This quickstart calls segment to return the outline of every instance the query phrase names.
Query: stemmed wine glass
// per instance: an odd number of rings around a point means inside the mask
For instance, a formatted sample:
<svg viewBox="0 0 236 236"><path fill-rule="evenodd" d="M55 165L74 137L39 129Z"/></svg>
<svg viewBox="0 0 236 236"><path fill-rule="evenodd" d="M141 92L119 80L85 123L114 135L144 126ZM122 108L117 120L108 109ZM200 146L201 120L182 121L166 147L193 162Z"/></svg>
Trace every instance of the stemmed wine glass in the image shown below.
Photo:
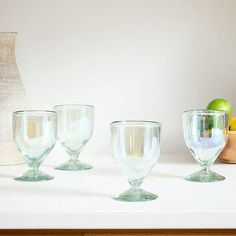
<svg viewBox="0 0 236 236"><path fill-rule="evenodd" d="M15 180L22 181L39 181L50 180L55 178L40 171L39 172L39 167L45 158L50 152L54 146L56 142L56 113L53 111L40 111L31 110L27 111L17 111L13 113L13 134L15 143L17 148L21 153L24 158L30 169L21 176L15 178Z"/></svg>
<svg viewBox="0 0 236 236"><path fill-rule="evenodd" d="M157 122L149 121L116 121L111 123L111 141L112 153L115 158L117 163L126 177L128 178L128 181L132 188L112 198L116 200L133 202L146 201L157 199L157 195L148 192L141 189L140 187L144 179L152 168L156 163L159 156L160 150L160 142L161 124Z"/></svg>
<svg viewBox="0 0 236 236"><path fill-rule="evenodd" d="M213 164L217 157L223 149L227 141L228 133L228 118L227 114L223 111L209 110L192 110L183 112L183 126L184 132L185 142L189 150L202 169L199 171L186 177L187 180L197 182L213 182L220 181L226 178L210 170L211 165Z"/></svg>
<svg viewBox="0 0 236 236"><path fill-rule="evenodd" d="M94 115L94 107L90 105L58 105L53 107L57 114L57 121L58 139L63 148L64 148L70 157L70 160L56 167L57 170L76 171L87 170L92 168L92 166L79 160L78 159L79 155L83 148L90 139L92 135L93 131Z"/></svg>

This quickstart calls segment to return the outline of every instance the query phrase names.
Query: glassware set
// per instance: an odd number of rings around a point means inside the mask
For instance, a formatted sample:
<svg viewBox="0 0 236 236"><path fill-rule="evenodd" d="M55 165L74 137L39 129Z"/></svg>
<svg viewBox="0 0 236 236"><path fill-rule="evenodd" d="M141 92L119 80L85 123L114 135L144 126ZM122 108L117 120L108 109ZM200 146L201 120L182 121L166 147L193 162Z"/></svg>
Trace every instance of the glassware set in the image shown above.
<svg viewBox="0 0 236 236"><path fill-rule="evenodd" d="M56 167L57 170L70 171L79 171L91 169L91 166L78 160L80 152L92 136L94 120L94 107L90 105L58 105L54 107L54 111L39 110L17 111L13 113L13 134L15 143L17 148L21 153L30 169L21 176L15 178L15 180L22 181L41 181L54 179L53 177L38 170L40 165L55 145L57 139L69 156L70 160ZM128 190L112 198L116 200L134 202L156 200L157 195L146 191L140 188L143 181L157 161L160 151L161 123L153 121L129 121L116 121L111 123L111 143L112 153L115 160L131 186L132 187ZM197 182L214 182L224 180L224 177L210 170L211 166L226 144L228 131L228 117L223 111L201 110L184 111L183 118L183 123L185 143L193 156L202 169L196 173L186 177L186 180Z"/></svg>

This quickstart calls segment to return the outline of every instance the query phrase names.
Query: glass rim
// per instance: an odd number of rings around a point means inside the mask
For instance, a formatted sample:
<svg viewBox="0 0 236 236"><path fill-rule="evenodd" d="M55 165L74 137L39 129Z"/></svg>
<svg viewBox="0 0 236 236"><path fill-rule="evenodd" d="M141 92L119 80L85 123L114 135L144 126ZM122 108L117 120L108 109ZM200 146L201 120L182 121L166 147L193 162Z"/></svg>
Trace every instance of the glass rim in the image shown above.
<svg viewBox="0 0 236 236"><path fill-rule="evenodd" d="M185 110L183 113L183 115L190 114L213 114L222 115L220 114L228 115L225 111L221 110L217 110L203 109L193 109L191 110Z"/></svg>
<svg viewBox="0 0 236 236"><path fill-rule="evenodd" d="M156 121L146 120L116 120L118 121L114 121L110 123L110 126L119 126L124 125L128 126L141 124L139 125L142 126L140 125L156 126L161 127L161 123Z"/></svg>
<svg viewBox="0 0 236 236"><path fill-rule="evenodd" d="M89 104L61 104L53 106L53 109L60 108L71 108L76 107L74 108L85 107L89 107L94 108L94 106Z"/></svg>
<svg viewBox="0 0 236 236"><path fill-rule="evenodd" d="M14 111L13 114L17 115L18 114L31 114L29 113L34 114L41 114L39 113L46 114L56 114L56 112L52 110L16 110L18 111Z"/></svg>

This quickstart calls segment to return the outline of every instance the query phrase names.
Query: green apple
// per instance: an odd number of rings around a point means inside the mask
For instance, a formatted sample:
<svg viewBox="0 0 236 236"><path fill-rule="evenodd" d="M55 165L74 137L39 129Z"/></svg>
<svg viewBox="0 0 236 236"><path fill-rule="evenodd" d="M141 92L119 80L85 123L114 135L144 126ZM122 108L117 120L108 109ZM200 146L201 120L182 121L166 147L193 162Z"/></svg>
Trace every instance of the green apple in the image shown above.
<svg viewBox="0 0 236 236"><path fill-rule="evenodd" d="M217 99L215 99L210 102L207 107L208 110L220 110L224 111L230 116L232 113L232 107L230 103L227 100L219 98Z"/></svg>

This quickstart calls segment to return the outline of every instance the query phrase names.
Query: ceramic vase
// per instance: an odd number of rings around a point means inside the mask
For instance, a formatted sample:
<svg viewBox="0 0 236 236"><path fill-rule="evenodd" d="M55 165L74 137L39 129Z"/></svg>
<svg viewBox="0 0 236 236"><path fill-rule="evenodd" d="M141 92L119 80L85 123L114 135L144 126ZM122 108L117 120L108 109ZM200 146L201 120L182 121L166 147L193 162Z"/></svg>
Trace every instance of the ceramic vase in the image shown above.
<svg viewBox="0 0 236 236"><path fill-rule="evenodd" d="M10 165L23 163L24 161L20 154L16 148L13 141L12 126L12 112L16 110L20 110L28 108L28 102L25 91L18 70L16 63L15 54L15 47L16 37L17 33L9 32L0 32L0 165Z"/></svg>

